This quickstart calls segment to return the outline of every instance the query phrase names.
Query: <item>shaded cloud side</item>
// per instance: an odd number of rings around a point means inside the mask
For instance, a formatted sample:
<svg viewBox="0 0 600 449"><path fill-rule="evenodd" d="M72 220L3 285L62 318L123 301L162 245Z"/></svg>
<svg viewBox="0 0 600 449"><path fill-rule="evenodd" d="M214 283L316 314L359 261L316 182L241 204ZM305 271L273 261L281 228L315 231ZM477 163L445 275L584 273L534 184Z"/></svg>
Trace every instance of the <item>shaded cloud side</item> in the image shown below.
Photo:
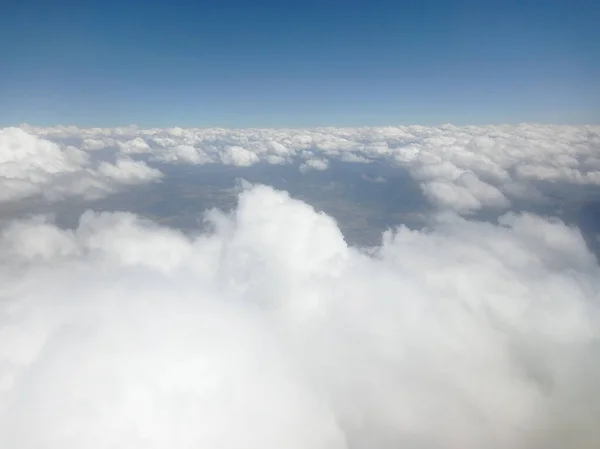
<svg viewBox="0 0 600 449"><path fill-rule="evenodd" d="M285 194L264 186L252 186L241 194L238 207L231 215L211 210L206 216L214 231L189 237L126 213L85 213L76 231L63 230L42 219L11 222L0 233L0 446L23 449L172 448L210 447L231 448L461 448L528 449L573 447L591 449L599 447L598 416L600 268L576 229L532 215L505 215L495 224L467 221L455 215L441 215L428 230L412 231L403 227L386 234L382 247L371 257L347 245L334 220Z"/></svg>
<svg viewBox="0 0 600 449"><path fill-rule="evenodd" d="M203 164L214 163L245 167L261 162L272 164L297 164L302 172L327 169L331 160L359 163L382 160L408 169L432 204L441 208L467 213L485 208L506 209L514 199L540 199L539 182L562 183L576 185L600 185L600 126L530 125L514 125L456 127L449 125L438 127L409 126L387 127L292 129L198 129L194 128L144 129L133 127L106 129L97 128L81 129L73 127L39 128L24 126L24 130L41 139L75 147L89 155L99 151L109 149L122 157L143 159L150 162L185 164ZM41 151L39 158L50 157ZM27 171L26 167L18 166L20 171ZM5 168L3 177L11 173Z"/></svg>

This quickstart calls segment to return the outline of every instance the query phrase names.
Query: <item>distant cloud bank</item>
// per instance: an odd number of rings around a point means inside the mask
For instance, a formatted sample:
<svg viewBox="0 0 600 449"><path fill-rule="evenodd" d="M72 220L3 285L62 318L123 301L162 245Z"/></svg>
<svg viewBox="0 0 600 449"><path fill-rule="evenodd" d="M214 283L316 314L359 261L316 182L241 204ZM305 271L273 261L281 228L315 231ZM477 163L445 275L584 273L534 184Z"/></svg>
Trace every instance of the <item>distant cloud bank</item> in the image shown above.
<svg viewBox="0 0 600 449"><path fill-rule="evenodd" d="M82 149L72 145L61 144L18 128L6 128L0 130L0 201L14 201L38 195L42 195L49 200L57 200L74 196L79 196L89 199L99 198L126 186L155 181L163 176L159 170L149 167L145 162L132 160L124 153L119 153L113 162L98 159L87 149Z"/></svg>
<svg viewBox="0 0 600 449"><path fill-rule="evenodd" d="M159 164L221 164L244 167L260 163L297 165L300 171L327 170L331 161L366 163L377 160L407 169L430 202L436 207L466 213L486 208L507 209L514 200L543 198L540 182L562 183L573 185L600 184L600 126L523 125L514 126L425 127L421 126L296 129L140 129L136 127L83 129L72 127L38 128L28 126L0 129L0 202L42 194L51 200L73 195L90 198L103 196L126 186L156 181L162 177Z"/></svg>

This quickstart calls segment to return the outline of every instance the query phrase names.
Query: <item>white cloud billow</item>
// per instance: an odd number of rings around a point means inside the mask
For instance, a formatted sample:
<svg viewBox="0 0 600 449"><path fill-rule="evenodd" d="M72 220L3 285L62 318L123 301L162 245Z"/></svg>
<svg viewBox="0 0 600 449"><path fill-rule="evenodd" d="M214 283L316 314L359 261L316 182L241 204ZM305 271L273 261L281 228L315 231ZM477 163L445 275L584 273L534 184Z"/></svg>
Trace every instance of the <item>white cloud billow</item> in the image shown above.
<svg viewBox="0 0 600 449"><path fill-rule="evenodd" d="M312 170L324 171L328 169L328 161L323 159L319 159L311 158L302 163L299 168L301 172L306 172Z"/></svg>
<svg viewBox="0 0 600 449"><path fill-rule="evenodd" d="M230 215L210 211L214 232L192 238L125 213L85 213L76 231L62 230L41 219L11 222L0 236L0 447L20 449L175 448L403 448L592 449L600 446L597 419L600 323L599 318L600 268L577 230L532 215L505 215L498 224L471 222L453 215L442 215L429 230L388 232L382 246L372 258L347 245L333 219L269 187L253 186L242 192L237 210Z"/></svg>
<svg viewBox="0 0 600 449"><path fill-rule="evenodd" d="M259 161L258 156L253 152L249 151L242 147L238 146L227 146L220 154L220 159L223 164L228 165L232 165L244 167L253 165Z"/></svg>
<svg viewBox="0 0 600 449"><path fill-rule="evenodd" d="M381 159L407 168L432 203L441 208L466 213L484 208L506 208L514 198L535 197L538 192L534 183L542 181L576 184L600 184L600 126L530 125L514 125L454 127L450 125L439 127L409 126L387 127L293 129L202 129L195 128L141 129L134 127L107 129L79 129L74 127L40 128L24 127L28 131L50 140L74 139L80 142L78 147L86 151L109 148L131 156L146 157L155 162L193 164L220 163L245 167L262 161L272 164L297 164L301 171L328 169L330 159L351 162L367 162Z"/></svg>
<svg viewBox="0 0 600 449"><path fill-rule="evenodd" d="M132 160L127 158L119 157L115 164L105 162L101 162L98 166L97 171L107 179L113 180L122 185L132 185L150 182L160 178L162 175L160 171L149 167L145 162Z"/></svg>
<svg viewBox="0 0 600 449"><path fill-rule="evenodd" d="M38 195L42 195L48 199L53 200L74 196L80 196L86 198L100 198L125 186L151 182L163 177L159 170L149 167L145 162L132 160L124 155L120 156L115 164L94 159L92 154L70 145L59 144L17 128L2 128L0 132L0 202L19 200Z"/></svg>

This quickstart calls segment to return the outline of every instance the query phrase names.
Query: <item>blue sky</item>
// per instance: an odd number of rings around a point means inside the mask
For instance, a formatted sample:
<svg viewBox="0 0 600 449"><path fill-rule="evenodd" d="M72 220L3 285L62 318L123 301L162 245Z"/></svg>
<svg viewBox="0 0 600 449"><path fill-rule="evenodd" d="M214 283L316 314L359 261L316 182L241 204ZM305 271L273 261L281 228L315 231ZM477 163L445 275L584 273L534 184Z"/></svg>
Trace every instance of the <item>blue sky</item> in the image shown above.
<svg viewBox="0 0 600 449"><path fill-rule="evenodd" d="M335 126L456 123L463 124L534 122L575 123L600 122L600 6L597 1L575 0L432 1L334 0L311 1L175 0L40 1L4 0L0 18L0 125L27 123L38 125L73 124L84 126L114 126L134 123L144 126L226 126L230 127Z"/></svg>

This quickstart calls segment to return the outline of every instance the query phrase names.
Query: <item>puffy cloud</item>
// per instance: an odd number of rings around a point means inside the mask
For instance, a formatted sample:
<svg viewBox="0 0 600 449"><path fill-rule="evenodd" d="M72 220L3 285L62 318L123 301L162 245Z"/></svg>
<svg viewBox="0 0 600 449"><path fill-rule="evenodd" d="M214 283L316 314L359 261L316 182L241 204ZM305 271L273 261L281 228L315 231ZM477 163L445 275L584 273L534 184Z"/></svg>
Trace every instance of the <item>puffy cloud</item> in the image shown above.
<svg viewBox="0 0 600 449"><path fill-rule="evenodd" d="M225 165L248 166L252 165L259 160L256 154L242 147L238 146L230 146L225 148L223 152L220 155L220 159Z"/></svg>
<svg viewBox="0 0 600 449"><path fill-rule="evenodd" d="M507 207L514 198L538 198L540 182L600 185L600 126L530 125L515 125L457 127L450 125L438 127L409 126L387 127L293 129L200 129L196 128L144 129L129 127L112 129L63 127L42 129L26 127L27 131L54 141L79 141L78 147L87 150L106 148L116 149L127 154L142 154L157 162L199 164L220 163L244 167L263 161L272 164L297 163L303 172L313 169L326 169L331 160L367 163L374 160L383 160L407 168L434 205L464 213L488 207Z"/></svg>
<svg viewBox="0 0 600 449"><path fill-rule="evenodd" d="M324 171L328 169L328 161L324 159L310 158L301 164L299 168L301 172L306 172L312 170Z"/></svg>
<svg viewBox="0 0 600 449"><path fill-rule="evenodd" d="M62 151L58 145L49 141L40 139L17 128L8 128L0 131L0 200L6 200L17 199L39 193L57 177L74 173L87 163L87 157L85 153L73 148L68 148Z"/></svg>
<svg viewBox="0 0 600 449"><path fill-rule="evenodd" d="M505 215L497 224L469 221L452 214L440 216L423 232L402 228L386 233L383 245L370 256L348 246L334 220L284 193L256 185L242 192L237 209L228 215L214 210L206 214L213 231L191 237L125 213L85 213L76 230L63 230L42 219L11 222L0 234L0 446L18 448L185 448L189 447L254 448L523 448L597 448L600 443L597 421L600 321L600 268L576 229L532 215Z"/></svg>
<svg viewBox="0 0 600 449"><path fill-rule="evenodd" d="M160 171L150 167L145 163L141 161L136 161L122 157L117 160L115 164L111 164L107 162L100 163L98 167L98 172L105 177L116 181L120 184L128 185L137 184L153 181L161 177L162 175Z"/></svg>
<svg viewBox="0 0 600 449"><path fill-rule="evenodd" d="M132 154L142 154L151 151L149 144L143 139L139 137L123 142L119 142L118 144L122 152Z"/></svg>
<svg viewBox="0 0 600 449"><path fill-rule="evenodd" d="M162 176L161 172L140 161L134 161L125 157L119 157L115 165L107 161L101 161L90 153L70 145L56 143L17 128L0 128L0 202L18 200L38 195L42 195L48 199L53 200L73 196L80 196L86 198L97 198L119 189L122 185L130 185L154 181ZM94 150L101 149L98 145L89 144L87 149Z"/></svg>
<svg viewBox="0 0 600 449"><path fill-rule="evenodd" d="M483 182L470 172L461 173L456 179L447 180L443 177L429 181L423 184L422 189L427 198L434 204L441 208L449 208L456 211L465 213L483 208L485 204L488 207L505 208L509 206L509 202L505 196L500 190L493 186Z"/></svg>

